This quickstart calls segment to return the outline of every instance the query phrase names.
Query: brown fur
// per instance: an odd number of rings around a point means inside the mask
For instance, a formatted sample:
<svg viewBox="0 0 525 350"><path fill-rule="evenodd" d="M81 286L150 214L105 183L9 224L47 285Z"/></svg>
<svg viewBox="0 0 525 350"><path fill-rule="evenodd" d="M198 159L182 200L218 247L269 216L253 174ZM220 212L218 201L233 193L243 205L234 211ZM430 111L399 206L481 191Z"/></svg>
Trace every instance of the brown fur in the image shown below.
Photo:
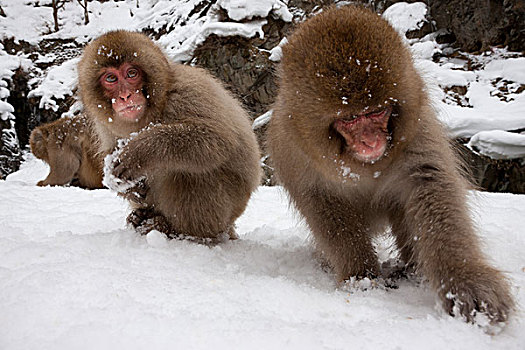
<svg viewBox="0 0 525 350"><path fill-rule="evenodd" d="M102 180L103 174L102 170L103 160L97 153L96 138L89 122L83 114L78 116L62 118L55 121L38 127L33 130L30 137L30 144L32 152L36 157L46 162L50 167L50 173L45 179L38 182L38 186L71 184L90 189L102 188Z"/></svg>
<svg viewBox="0 0 525 350"><path fill-rule="evenodd" d="M278 177L309 225L318 248L329 261L341 281L353 276L377 276L380 268L370 239L390 224L402 257L406 263L414 263L427 277L438 293L446 310L452 314L457 311L471 321L476 310L485 313L494 321L505 321L514 304L509 289L509 284L501 273L489 265L482 253L465 202L466 183L459 173L457 164L444 131L430 105L422 80L413 66L411 55L394 29L376 14L358 7L349 6L339 9L330 9L302 24L284 46L280 78L280 89L268 133L268 144ZM333 122L341 115L356 115L366 108L390 105L394 109L389 126L391 140L387 153L373 164L356 161L347 150L344 139L333 130Z"/></svg>
<svg viewBox="0 0 525 350"><path fill-rule="evenodd" d="M145 174L146 180L124 195L131 201L135 210L127 219L136 227L145 231L154 228L170 234L216 239L227 234L235 238L234 222L244 210L251 193L260 182L259 150L246 113L239 104L216 79L202 69L172 63L150 39L142 34L123 31L114 31L101 36L86 47L78 68L81 97L101 141L99 151L106 154L112 152L119 138L128 138L132 132L140 132L123 149L118 161L112 165L111 174L123 180L136 180ZM104 67L117 67L126 62L136 65L144 72L143 92L148 101L145 113L137 123L123 123L116 118L99 82L100 72Z"/></svg>

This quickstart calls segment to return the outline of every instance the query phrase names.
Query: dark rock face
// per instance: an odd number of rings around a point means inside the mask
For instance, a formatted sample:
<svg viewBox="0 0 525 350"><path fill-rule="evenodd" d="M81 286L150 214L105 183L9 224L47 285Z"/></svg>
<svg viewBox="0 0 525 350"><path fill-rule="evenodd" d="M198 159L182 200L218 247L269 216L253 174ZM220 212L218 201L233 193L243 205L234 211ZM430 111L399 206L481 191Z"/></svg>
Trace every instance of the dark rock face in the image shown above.
<svg viewBox="0 0 525 350"><path fill-rule="evenodd" d="M458 0L438 1L429 1L432 18L436 21L438 28L448 28L455 36L459 47L466 51L476 51L483 50L492 45L506 45L513 51L525 51L525 2L521 0Z"/></svg>
<svg viewBox="0 0 525 350"><path fill-rule="evenodd" d="M30 104L27 103L27 95L29 91L28 84L28 74L21 69L18 69L13 76L11 80L10 95L6 101L14 107L15 123L15 128L21 149L28 144L30 131L36 126L36 122L32 116Z"/></svg>
<svg viewBox="0 0 525 350"><path fill-rule="evenodd" d="M12 120L4 120L0 119L0 179L4 179L9 174L18 170L20 166L22 159L21 153L13 122Z"/></svg>
<svg viewBox="0 0 525 350"><path fill-rule="evenodd" d="M456 41L454 46L468 52L472 52L484 50L491 46L507 46L512 51L525 52L525 1L521 0L429 0L424 2L430 7L429 18L435 23L436 29L446 29ZM394 3L404 1L411 3L419 0L370 0L365 2L372 6L376 11L381 12Z"/></svg>
<svg viewBox="0 0 525 350"><path fill-rule="evenodd" d="M464 164L471 180L478 188L492 192L508 192L521 194L525 194L525 159L497 160L473 152L464 145L465 140L457 140L456 145L456 149Z"/></svg>

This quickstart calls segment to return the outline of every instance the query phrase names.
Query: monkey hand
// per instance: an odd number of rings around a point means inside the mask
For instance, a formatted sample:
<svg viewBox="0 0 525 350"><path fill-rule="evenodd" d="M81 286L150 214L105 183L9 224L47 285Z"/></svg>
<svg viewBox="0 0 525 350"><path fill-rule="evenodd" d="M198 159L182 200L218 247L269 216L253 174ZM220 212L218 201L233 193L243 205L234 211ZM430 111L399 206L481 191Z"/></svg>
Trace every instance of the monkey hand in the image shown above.
<svg viewBox="0 0 525 350"><path fill-rule="evenodd" d="M439 294L443 302L444 308L448 311L450 315L463 317L469 322L475 323L491 332L497 331L494 327L500 326L503 322L507 321L509 314L514 307L514 303L509 291L509 286L503 275L499 271L487 266L482 266L471 271L458 278L453 279L448 285L444 284Z"/></svg>
<svg viewBox="0 0 525 350"><path fill-rule="evenodd" d="M107 156L104 161L104 185L113 190L124 195L125 197L134 196L138 199L145 196L147 192L147 187L144 180L146 176L145 168L143 164L144 157L140 157L135 147L132 152L127 142L120 146L111 154Z"/></svg>
<svg viewBox="0 0 525 350"><path fill-rule="evenodd" d="M142 177L132 186L123 192L120 193L121 196L130 201L136 203L140 205L146 205L147 203L146 199L149 191L149 187L144 177Z"/></svg>

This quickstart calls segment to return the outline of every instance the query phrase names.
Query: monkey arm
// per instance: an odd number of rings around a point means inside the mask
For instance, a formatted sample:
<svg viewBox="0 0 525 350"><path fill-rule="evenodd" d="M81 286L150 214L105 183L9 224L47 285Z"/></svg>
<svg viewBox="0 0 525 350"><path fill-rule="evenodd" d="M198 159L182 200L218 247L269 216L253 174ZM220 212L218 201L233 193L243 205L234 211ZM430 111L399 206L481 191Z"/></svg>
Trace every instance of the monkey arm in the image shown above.
<svg viewBox="0 0 525 350"><path fill-rule="evenodd" d="M231 136L227 137L229 131L214 123L187 122L162 125L157 125L147 128L131 139L123 149L119 157L118 163L114 165L113 173L116 177L126 179L133 179L145 174L152 170L163 169L191 173L203 173L215 169L225 162L229 157L230 152L236 152L238 147L235 141Z"/></svg>
<svg viewBox="0 0 525 350"><path fill-rule="evenodd" d="M444 169L444 164L437 165L423 164L413 170L410 175L412 188L405 204L403 225L405 230L410 233L407 237L407 244L412 244L415 252L414 260L437 290L446 310L452 314L459 312L471 322L476 310L485 313L493 320L504 321L512 307L513 303L507 287L507 282L501 273L487 264L474 231L465 201L465 195L459 174L452 174Z"/></svg>

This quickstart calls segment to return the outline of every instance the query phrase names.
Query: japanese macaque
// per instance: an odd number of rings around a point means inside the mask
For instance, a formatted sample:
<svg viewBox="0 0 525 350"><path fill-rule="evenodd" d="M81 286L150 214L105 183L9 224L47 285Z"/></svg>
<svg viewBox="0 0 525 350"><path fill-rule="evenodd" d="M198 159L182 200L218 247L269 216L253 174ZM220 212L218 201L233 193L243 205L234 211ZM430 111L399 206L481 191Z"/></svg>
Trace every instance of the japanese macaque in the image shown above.
<svg viewBox="0 0 525 350"><path fill-rule="evenodd" d="M33 154L47 163L50 167L50 171L47 177L37 183L38 186L57 185L65 185L69 184L89 189L102 188L103 168L103 158L98 154L96 137L93 131L91 124L84 114L72 117L65 117L38 127L33 130L30 137L30 146Z"/></svg>
<svg viewBox="0 0 525 350"><path fill-rule="evenodd" d="M102 154L110 154L117 148L113 155L106 158L105 182L130 201L133 210L127 221L143 234L155 229L172 236L187 236L208 242L236 238L234 223L244 210L252 192L260 182L259 149L246 112L218 81L202 69L171 63L163 52L146 35L125 31L114 31L101 36L86 47L78 66L80 94L87 113L91 119L100 142L98 151ZM124 142L116 142L121 138L130 140Z"/></svg>
<svg viewBox="0 0 525 350"><path fill-rule="evenodd" d="M280 89L268 131L268 144L277 176L311 229L317 248L329 262L341 282L355 275L359 278L379 276L379 266L371 241L372 237L390 225L402 258L406 264L414 264L428 279L437 292L446 310L452 315L461 315L471 322L478 312L489 317L492 322L505 321L514 305L508 282L502 273L488 264L480 249L466 203L466 182L462 176L447 137L432 108L422 80L414 67L410 52L394 29L378 15L359 7L348 6L338 9L329 9L300 25L283 48L280 76Z"/></svg>

